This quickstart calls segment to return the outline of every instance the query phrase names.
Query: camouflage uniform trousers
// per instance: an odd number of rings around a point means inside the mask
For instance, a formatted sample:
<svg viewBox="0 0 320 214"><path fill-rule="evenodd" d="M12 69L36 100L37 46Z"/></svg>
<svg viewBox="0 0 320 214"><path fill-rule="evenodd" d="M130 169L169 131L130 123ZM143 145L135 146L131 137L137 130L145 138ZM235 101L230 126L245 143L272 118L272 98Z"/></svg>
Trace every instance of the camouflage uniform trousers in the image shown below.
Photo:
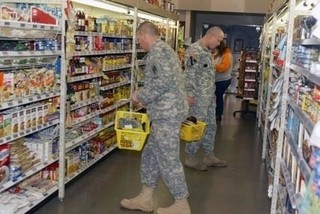
<svg viewBox="0 0 320 214"><path fill-rule="evenodd" d="M211 101L207 103L209 104L198 102L197 103L197 99L195 105L190 107L189 110L189 115L195 116L197 119L202 121L206 123L207 125L202 139L199 141L190 142L186 144L185 152L188 154L196 154L200 147L201 144L205 153L209 153L213 152L216 132L217 128L216 124L215 111L216 107L215 102L215 96L211 97L213 98L206 98L206 100Z"/></svg>
<svg viewBox="0 0 320 214"><path fill-rule="evenodd" d="M189 196L184 171L180 158L180 141L179 134L182 121L178 120L159 119L159 120L152 120L152 127L148 141L142 153L141 164L141 183L153 188L156 188L159 177L161 177L172 195L176 199L183 199Z"/></svg>

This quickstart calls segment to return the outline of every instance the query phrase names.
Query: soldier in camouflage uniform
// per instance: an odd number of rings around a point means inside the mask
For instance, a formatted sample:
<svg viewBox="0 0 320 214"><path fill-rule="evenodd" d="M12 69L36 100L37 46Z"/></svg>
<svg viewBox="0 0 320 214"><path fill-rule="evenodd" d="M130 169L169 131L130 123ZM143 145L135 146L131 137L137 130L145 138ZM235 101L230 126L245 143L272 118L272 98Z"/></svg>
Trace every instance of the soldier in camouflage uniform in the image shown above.
<svg viewBox="0 0 320 214"><path fill-rule="evenodd" d="M159 32L156 26L149 22L144 22L137 28L137 37L142 48L148 51L144 79L144 87L139 91L134 93L132 97L134 101L146 106L148 114L152 123L152 129L146 145L142 153L141 164L141 175L142 191L138 196L132 199L122 199L121 206L128 209L140 210L148 212L153 211L153 201L152 197L153 191L156 187L159 179L161 177L175 200L175 202L172 206L165 208L158 208L156 213L161 214L190 214L191 212L187 198L189 194L187 188L183 166L179 158L180 141L179 136L180 126L187 116L188 108L184 85L183 73L179 61L177 54L164 42L159 39Z"/></svg>
<svg viewBox="0 0 320 214"><path fill-rule="evenodd" d="M205 36L198 41L190 45L190 47L186 50L185 59L185 75L187 95L188 103L190 107L189 111L189 115L195 116L199 120L204 121L207 125L203 138L199 141L187 143L185 149L186 155L185 166L194 169L203 171L207 170L207 166L218 166L222 167L227 165L225 161L219 159L213 154L216 129L215 106L216 105L215 94L215 74L211 52L220 44L224 37L223 31L217 27L212 27L206 32ZM203 161L198 161L195 156L199 149L200 145L202 145L204 152L204 157Z"/></svg>

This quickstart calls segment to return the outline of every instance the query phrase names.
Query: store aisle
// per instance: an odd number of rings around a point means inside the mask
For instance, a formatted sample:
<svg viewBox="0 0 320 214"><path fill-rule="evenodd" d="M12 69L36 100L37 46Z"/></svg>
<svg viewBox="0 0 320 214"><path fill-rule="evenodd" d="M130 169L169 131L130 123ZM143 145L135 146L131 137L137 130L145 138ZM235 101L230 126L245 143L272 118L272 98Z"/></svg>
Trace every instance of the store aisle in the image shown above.
<svg viewBox="0 0 320 214"><path fill-rule="evenodd" d="M261 159L261 143L258 138L260 134L255 126L255 118L233 118L232 112L239 109L240 105L240 100L236 99L234 95L228 95L227 100L227 107L223 121L218 126L218 130L216 140L216 155L227 160L229 164L227 168L211 168L206 172L199 172L188 169L185 170L190 193L189 201L192 209L192 214L265 214L269 213L270 201L267 197L267 178L265 166ZM120 151L114 153L103 162L98 165L84 176L66 189L66 197L62 203L56 198L54 198L37 211L38 214L83 214L87 213L102 214L137 214L143 212L125 210L119 207L119 203L122 198L134 196L140 191L139 170L140 152ZM170 205L174 201L162 183L161 183L155 193L155 207ZM184 146L182 143L182 152Z"/></svg>

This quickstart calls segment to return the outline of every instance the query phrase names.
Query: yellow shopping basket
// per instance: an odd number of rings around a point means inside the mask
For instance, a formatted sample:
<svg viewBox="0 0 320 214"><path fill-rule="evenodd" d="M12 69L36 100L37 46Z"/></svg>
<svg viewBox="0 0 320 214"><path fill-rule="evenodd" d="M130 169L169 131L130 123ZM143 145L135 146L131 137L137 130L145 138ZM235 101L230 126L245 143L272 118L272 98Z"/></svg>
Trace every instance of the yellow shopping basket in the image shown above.
<svg viewBox="0 0 320 214"><path fill-rule="evenodd" d="M187 122L187 121L183 123L180 132L180 139L184 141L188 142L200 140L202 138L206 125L207 124L201 121L197 121L197 123L195 124L191 122Z"/></svg>
<svg viewBox="0 0 320 214"><path fill-rule="evenodd" d="M150 122L148 117L147 114L141 113L132 112L124 111L116 111L115 127L117 138L117 145L119 149L123 149L141 151L144 145L148 135L150 132ZM131 119L135 120L141 124L145 124L144 125L143 129L121 128L120 129L119 122L121 118L130 119Z"/></svg>

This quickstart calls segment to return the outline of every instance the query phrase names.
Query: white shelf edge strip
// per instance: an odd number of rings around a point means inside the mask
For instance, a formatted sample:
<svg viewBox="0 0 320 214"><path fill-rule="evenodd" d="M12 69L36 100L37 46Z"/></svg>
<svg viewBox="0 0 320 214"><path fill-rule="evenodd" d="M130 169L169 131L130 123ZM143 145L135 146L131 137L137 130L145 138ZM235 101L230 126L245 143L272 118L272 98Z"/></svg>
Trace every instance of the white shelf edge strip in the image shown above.
<svg viewBox="0 0 320 214"><path fill-rule="evenodd" d="M286 184L286 186L289 196L292 206L293 209L296 209L297 207L295 199L294 186L291 180L291 177L286 165L285 164L283 160L281 160L281 167L284 177Z"/></svg>
<svg viewBox="0 0 320 214"><path fill-rule="evenodd" d="M94 74L90 74L78 76L73 77L69 78L68 83L70 83L80 81L91 79L99 77L101 77L101 74L100 73L96 73Z"/></svg>
<svg viewBox="0 0 320 214"><path fill-rule="evenodd" d="M7 20L1 20L0 18L0 27L6 27L19 29L30 30L30 29L35 30L42 30L57 31L61 31L61 26L57 25L42 24L36 23L26 22L22 22Z"/></svg>
<svg viewBox="0 0 320 214"><path fill-rule="evenodd" d="M10 181L0 186L0 192L2 192L8 189L18 183L29 177L34 174L40 171L46 167L57 161L58 161L58 159L54 159L47 162L38 164L38 165L31 169L26 172L25 173L24 175L19 177L16 181Z"/></svg>
<svg viewBox="0 0 320 214"><path fill-rule="evenodd" d="M113 38L131 39L133 38L132 36L118 35L113 35L105 33L95 32L90 32L80 31L76 31L75 34L77 36L99 36Z"/></svg>
<svg viewBox="0 0 320 214"><path fill-rule="evenodd" d="M0 145L7 143L12 141L23 137L34 133L42 130L46 128L50 127L54 125L59 124L59 119L55 119L55 120L49 122L38 126L27 129L18 133L16 133L12 135L1 138L0 139Z"/></svg>
<svg viewBox="0 0 320 214"><path fill-rule="evenodd" d="M127 50L129 51L77 51L72 55L77 56L83 56L98 55L114 54L123 54L132 53L132 50Z"/></svg>
<svg viewBox="0 0 320 214"><path fill-rule="evenodd" d="M79 108L92 104L98 102L101 98L99 95L98 97L84 101L78 102L72 105L71 106L71 111L72 111Z"/></svg>
<svg viewBox="0 0 320 214"><path fill-rule="evenodd" d="M18 68L22 69L23 68L27 68L40 67L44 67L48 65L52 65L54 64L49 62L47 63L32 63L17 65L9 65L1 66L0 64L0 69L5 70L11 69L10 70Z"/></svg>
<svg viewBox="0 0 320 214"><path fill-rule="evenodd" d="M118 147L115 145L111 146L113 147L108 148L102 153L98 155L99 156L89 162L77 172L75 173L71 176L66 178L66 183L70 182L72 180L83 172L89 168L101 159L112 151L116 148Z"/></svg>
<svg viewBox="0 0 320 214"><path fill-rule="evenodd" d="M28 0L28 3L32 3L45 4L62 4L64 0ZM5 0L5 2L19 3L23 2L20 0Z"/></svg>
<svg viewBox="0 0 320 214"><path fill-rule="evenodd" d="M5 110L3 109L12 108L21 105L28 104L34 102L40 101L45 99L49 99L54 97L59 96L59 92L51 92L51 93L40 95L36 95L24 98L18 98L14 100L1 103L0 106L0 110Z"/></svg>
<svg viewBox="0 0 320 214"><path fill-rule="evenodd" d="M129 81L125 82L121 82L108 85L104 86L101 86L100 89L102 91L108 90L119 87L132 83Z"/></svg>
<svg viewBox="0 0 320 214"><path fill-rule="evenodd" d="M66 152L67 152L73 149L86 141L90 140L93 137L101 131L105 129L114 125L114 122L112 122L100 127L99 127L91 131L86 133L79 137L71 141L66 143L65 148L66 146Z"/></svg>
<svg viewBox="0 0 320 214"><path fill-rule="evenodd" d="M61 55L61 51L0 51L0 57L23 57L40 56L56 56Z"/></svg>
<svg viewBox="0 0 320 214"><path fill-rule="evenodd" d="M133 66L130 64L127 64L123 65L116 66L110 67L108 67L102 70L105 72L117 70L128 68L130 68Z"/></svg>

